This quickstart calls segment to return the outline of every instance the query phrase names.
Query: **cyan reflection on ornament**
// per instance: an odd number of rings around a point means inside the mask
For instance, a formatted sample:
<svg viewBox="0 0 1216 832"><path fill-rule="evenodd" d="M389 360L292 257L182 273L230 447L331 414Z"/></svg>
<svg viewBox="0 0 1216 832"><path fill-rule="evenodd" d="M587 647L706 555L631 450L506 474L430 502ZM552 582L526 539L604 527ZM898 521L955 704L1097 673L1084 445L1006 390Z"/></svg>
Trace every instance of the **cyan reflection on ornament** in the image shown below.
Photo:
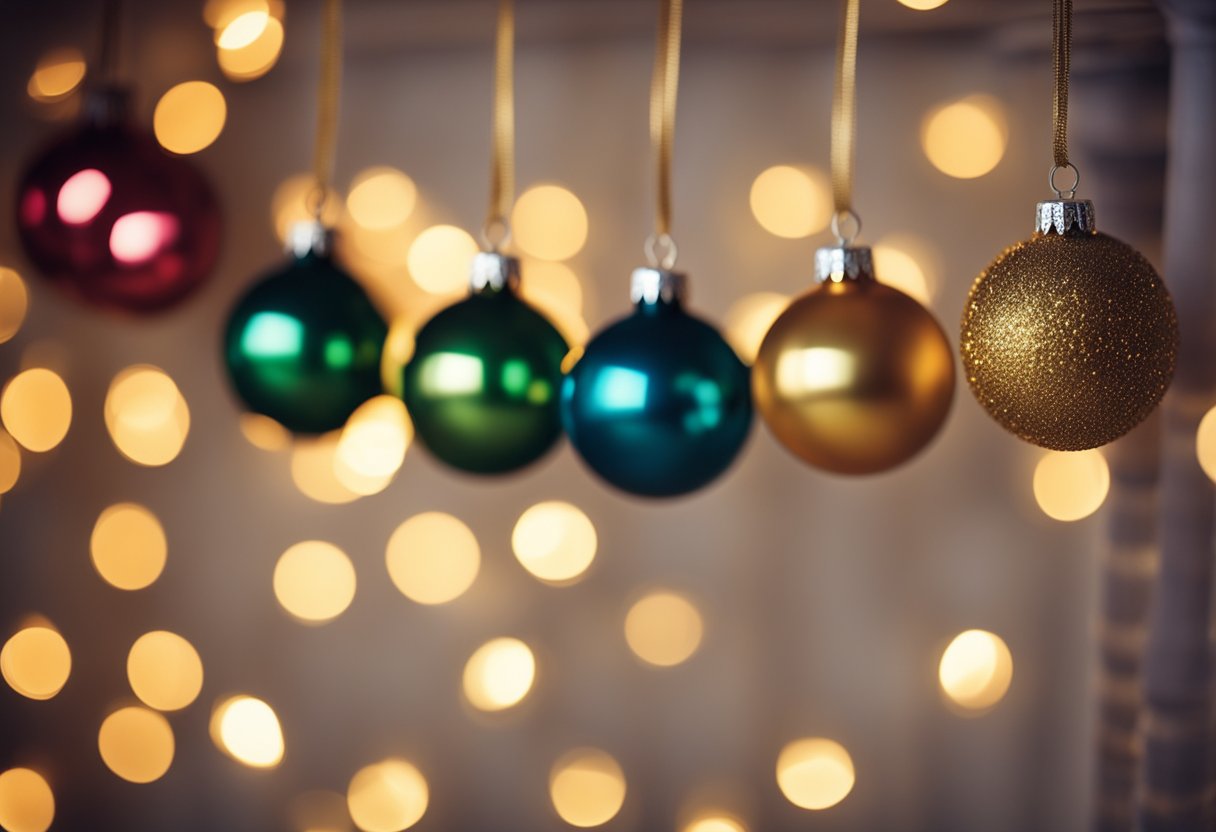
<svg viewBox="0 0 1216 832"><path fill-rule="evenodd" d="M646 397L649 381L645 372L623 367L610 366L603 369L594 381L594 388L590 396L591 407L606 413L643 411L646 406Z"/></svg>

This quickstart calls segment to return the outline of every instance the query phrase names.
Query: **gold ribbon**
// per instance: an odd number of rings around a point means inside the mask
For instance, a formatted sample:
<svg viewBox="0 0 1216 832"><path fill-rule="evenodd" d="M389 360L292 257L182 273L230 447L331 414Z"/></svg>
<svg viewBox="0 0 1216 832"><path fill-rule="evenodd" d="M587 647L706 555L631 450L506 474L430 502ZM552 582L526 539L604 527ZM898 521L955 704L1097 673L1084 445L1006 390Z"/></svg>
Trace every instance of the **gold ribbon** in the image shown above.
<svg viewBox="0 0 1216 832"><path fill-rule="evenodd" d="M1052 53L1055 88L1053 98L1053 133L1052 137L1054 164L1061 168L1069 166L1067 131L1072 11L1072 0L1053 0L1053 16Z"/></svg>
<svg viewBox="0 0 1216 832"><path fill-rule="evenodd" d="M837 216L852 213L852 195L856 115L855 109L857 49L860 0L845 0L838 41L836 74L832 110L830 155L833 196Z"/></svg>
<svg viewBox="0 0 1216 832"><path fill-rule="evenodd" d="M655 228L657 238L669 238L672 221L672 189L671 172L680 58L683 0L660 0L659 26L654 70L652 78L650 104L650 127L652 144L657 158L657 199Z"/></svg>
<svg viewBox="0 0 1216 832"><path fill-rule="evenodd" d="M320 218L331 191L336 142L342 54L341 0L324 0L322 15L322 44L318 93L317 125L313 164L315 183L315 203L313 207L316 218Z"/></svg>
<svg viewBox="0 0 1216 832"><path fill-rule="evenodd" d="M495 66L489 209L483 233L487 245L495 251L504 243L509 235L508 217L514 200L514 56L515 22L513 0L500 0L498 9Z"/></svg>

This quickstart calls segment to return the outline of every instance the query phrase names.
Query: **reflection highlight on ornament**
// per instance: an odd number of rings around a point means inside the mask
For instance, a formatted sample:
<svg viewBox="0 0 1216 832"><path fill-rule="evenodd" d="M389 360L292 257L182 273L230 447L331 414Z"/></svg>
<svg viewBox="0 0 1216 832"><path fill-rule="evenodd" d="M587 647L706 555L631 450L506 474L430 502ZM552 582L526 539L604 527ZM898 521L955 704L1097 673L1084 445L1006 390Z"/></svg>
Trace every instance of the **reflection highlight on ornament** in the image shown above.
<svg viewBox="0 0 1216 832"><path fill-rule="evenodd" d="M1079 520L1089 516L1100 508L1109 492L1110 482L1109 466L1099 449L1073 452L1048 451L1037 463L1033 477L1033 492L1040 509L1051 518L1067 522Z"/></svg>
<svg viewBox="0 0 1216 832"><path fill-rule="evenodd" d="M152 631L138 638L129 651L127 662L127 676L133 692L146 705L159 711L178 711L196 701L203 684L203 665L195 648L184 637L168 631Z"/></svg>
<svg viewBox="0 0 1216 832"><path fill-rule="evenodd" d="M5 343L15 336L24 322L28 308L28 293L24 282L18 272L10 268L0 267L0 343Z"/></svg>
<svg viewBox="0 0 1216 832"><path fill-rule="evenodd" d="M391 229L403 225L412 214L417 200L417 190L414 181L399 169L385 166L378 166L363 170L353 178L346 200L346 208L352 220L362 228L375 231Z"/></svg>
<svg viewBox="0 0 1216 832"><path fill-rule="evenodd" d="M703 619L697 607L684 594L668 591L656 591L648 594L633 604L626 615L624 629L627 643L635 655L648 664L659 667L672 667L687 661L699 648L703 635Z"/></svg>
<svg viewBox="0 0 1216 832"><path fill-rule="evenodd" d="M90 540L90 551L93 564L103 580L116 588L128 591L142 589L154 583L163 571L167 558L167 541L162 525L154 514L143 506L132 503L118 503L102 511L93 529Z"/></svg>
<svg viewBox="0 0 1216 832"><path fill-rule="evenodd" d="M429 801L429 789L425 776L411 763L401 759L389 759L363 768L354 775L347 790L347 803L351 818L362 832L400 832L413 826L425 815Z"/></svg>
<svg viewBox="0 0 1216 832"><path fill-rule="evenodd" d="M356 572L348 556L338 547L328 542L313 540L294 544L281 555L274 570L273 585L275 597L285 610L303 623L316 624L328 622L342 614L352 603L356 590Z"/></svg>
<svg viewBox="0 0 1216 832"><path fill-rule="evenodd" d="M202 81L189 81L178 84L165 92L156 105L153 118L154 133L161 146L171 152L184 155L199 152L212 144L220 135L225 125L227 113L227 104L221 91L212 84Z"/></svg>
<svg viewBox="0 0 1216 832"><path fill-rule="evenodd" d="M846 389L853 384L857 368L855 355L845 350L828 347L811 347L782 353L777 361L776 380L782 391L791 396L814 396L820 394L827 394Z"/></svg>
<svg viewBox="0 0 1216 832"><path fill-rule="evenodd" d="M26 698L42 701L51 699L59 693L67 683L72 667L71 653L65 640L53 627L46 623L38 622L25 627L9 638L0 650L0 674L13 690Z"/></svg>
<svg viewBox="0 0 1216 832"><path fill-rule="evenodd" d="M117 262L130 266L137 266L147 263L172 246L177 240L180 230L180 223L176 216L168 213L155 211L137 211L119 217L112 226L109 241L110 253Z"/></svg>
<svg viewBox="0 0 1216 832"><path fill-rule="evenodd" d="M821 170L808 166L775 165L760 173L753 182L750 190L749 201L753 216L764 229L777 236L790 239L805 238L825 229L831 220L833 209L830 182Z"/></svg>
<svg viewBox="0 0 1216 832"><path fill-rule="evenodd" d="M547 583L561 585L572 583L582 578L594 560L598 544L595 527L585 513L572 504L560 501L546 501L532 506L521 515L512 532L512 549L518 561L533 576Z"/></svg>
<svg viewBox="0 0 1216 832"><path fill-rule="evenodd" d="M419 604L436 605L451 602L465 593L473 583L480 569L481 556L478 542L472 531L456 517L439 512L427 512L409 518L394 531L387 544L386 563L391 580L402 594Z"/></svg>
<svg viewBox="0 0 1216 832"><path fill-rule="evenodd" d="M419 387L424 393L444 395L478 394L485 389L485 375L483 362L479 356L450 352L438 352L426 357L419 365Z"/></svg>
<svg viewBox="0 0 1216 832"><path fill-rule="evenodd" d="M47 832L54 820L55 806L54 796L46 778L29 768L12 768L0 773L0 827L10 832Z"/></svg>
<svg viewBox="0 0 1216 832"><path fill-rule="evenodd" d="M87 66L84 56L79 50L71 47L51 49L40 58L27 84L27 93L33 100L46 103L60 100L75 91L85 78Z"/></svg>
<svg viewBox="0 0 1216 832"><path fill-rule="evenodd" d="M466 699L479 710L490 712L505 710L520 703L532 689L536 674L536 662L534 654L527 644L516 638L503 637L494 639L484 644L476 650L465 665L463 676L463 688Z"/></svg>
<svg viewBox="0 0 1216 832"><path fill-rule="evenodd" d="M285 752L284 738L278 717L269 704L262 700L248 695L237 695L224 700L217 705L213 711L210 723L210 732L213 741L219 749L236 761L253 768L273 768L281 762Z"/></svg>
<svg viewBox="0 0 1216 832"><path fill-rule="evenodd" d="M132 706L122 708L110 714L102 723L98 737L98 746L103 762L118 777L131 783L146 784L160 779L170 769L175 753L175 738L169 722L158 712L143 707Z"/></svg>
<svg viewBox="0 0 1216 832"><path fill-rule="evenodd" d="M994 169L1004 156L1008 133L1007 123L1001 103L992 96L977 94L938 106L927 114L922 124L921 135L922 148L929 160L939 171L955 178L968 179L980 177Z"/></svg>
<svg viewBox="0 0 1216 832"><path fill-rule="evenodd" d="M855 782L855 773L852 759L845 748L833 740L822 738L807 738L794 741L784 747L778 758L776 772L779 788L789 801L800 808L812 810L823 810L840 803L851 791Z"/></svg>
<svg viewBox="0 0 1216 832"><path fill-rule="evenodd" d="M556 762L550 773L550 797L557 814L566 823L579 828L590 828L605 824L618 814L625 800L627 789L624 773L615 759L605 752L591 748L582 748L569 752Z"/></svg>
<svg viewBox="0 0 1216 832"><path fill-rule="evenodd" d="M60 444L68 432L72 417L72 401L66 385L56 372L45 368L32 368L22 372L10 380L0 395L0 420L9 434L25 449L34 452L46 452Z"/></svg>
<svg viewBox="0 0 1216 832"><path fill-rule="evenodd" d="M58 193L56 200L56 210L61 221L69 225L84 225L92 221L101 211L111 196L112 186L108 177L100 170L88 168L74 174L65 180Z"/></svg>
<svg viewBox="0 0 1216 832"><path fill-rule="evenodd" d="M583 248L588 234L588 220L585 208L577 196L567 189L557 185L539 185L528 189L517 200L511 214L512 237L519 250L540 260L559 261L571 258Z"/></svg>
<svg viewBox="0 0 1216 832"><path fill-rule="evenodd" d="M116 375L107 392L104 412L107 429L116 447L130 461L147 466L161 466L173 461L180 453L190 430L190 413L186 402L175 382L161 369L147 365L136 365L125 369Z"/></svg>
<svg viewBox="0 0 1216 832"><path fill-rule="evenodd" d="M1013 672L1012 656L1005 642L998 636L990 632L973 629L959 634L950 643L941 656L938 673L941 689L951 702L972 714L989 710L1003 699L1011 684Z"/></svg>
<svg viewBox="0 0 1216 832"><path fill-rule="evenodd" d="M478 250L477 242L465 230L449 225L436 225L423 230L410 245L407 257L407 263L410 275L414 282L425 291L432 294L448 294L462 291L467 287L469 262Z"/></svg>

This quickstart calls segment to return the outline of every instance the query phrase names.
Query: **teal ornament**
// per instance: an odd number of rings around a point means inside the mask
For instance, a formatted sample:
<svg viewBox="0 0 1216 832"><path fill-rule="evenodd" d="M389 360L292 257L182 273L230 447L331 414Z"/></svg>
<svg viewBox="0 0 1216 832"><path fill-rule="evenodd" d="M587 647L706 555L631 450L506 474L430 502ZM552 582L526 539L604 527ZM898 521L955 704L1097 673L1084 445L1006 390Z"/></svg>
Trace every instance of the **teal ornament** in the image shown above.
<svg viewBox="0 0 1216 832"><path fill-rule="evenodd" d="M595 336L565 380L562 398L562 419L573 446L592 470L610 484L626 492L647 497L677 496L702 488L723 473L737 456L747 437L752 419L749 371L716 329L683 309L684 275L645 267L634 271L631 292L636 309Z"/></svg>
<svg viewBox="0 0 1216 832"><path fill-rule="evenodd" d="M493 252L480 252L473 260L469 296L436 314L417 333L414 352L403 371L403 397L418 439L437 459L458 470L485 475L509 473L535 462L550 450L561 436L560 401L562 363L570 349L565 339L548 319L518 296L520 268L518 259Z"/></svg>
<svg viewBox="0 0 1216 832"><path fill-rule="evenodd" d="M229 318L224 339L224 362L234 391L248 410L270 417L295 434L319 434L341 428L359 405L382 392L380 361L388 327L360 285L330 259L331 235L316 222L294 225L289 236L290 263L264 276L237 302Z"/></svg>

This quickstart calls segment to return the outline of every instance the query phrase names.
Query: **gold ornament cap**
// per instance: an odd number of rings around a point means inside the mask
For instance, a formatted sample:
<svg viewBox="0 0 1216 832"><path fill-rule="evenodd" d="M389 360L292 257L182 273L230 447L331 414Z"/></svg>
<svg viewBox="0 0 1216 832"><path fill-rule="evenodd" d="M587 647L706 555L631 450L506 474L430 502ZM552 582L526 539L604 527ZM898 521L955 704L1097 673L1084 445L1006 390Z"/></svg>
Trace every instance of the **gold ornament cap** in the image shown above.
<svg viewBox="0 0 1216 832"><path fill-rule="evenodd" d="M630 297L635 305L642 304L653 305L659 303L670 304L683 302L687 296L687 279L685 274L655 267L641 267L635 269L631 274Z"/></svg>
<svg viewBox="0 0 1216 832"><path fill-rule="evenodd" d="M838 245L818 248L815 255L815 281L821 283L828 281L839 282L847 279L852 280L875 279L871 248L867 246Z"/></svg>
<svg viewBox="0 0 1216 832"><path fill-rule="evenodd" d="M472 260L469 283L470 291L474 293L485 291L497 292L506 289L517 290L521 277L520 259L496 252L479 252Z"/></svg>
<svg viewBox="0 0 1216 832"><path fill-rule="evenodd" d="M333 250L334 232L315 219L296 221L289 227L285 240L285 252L297 258L302 258L310 254L321 256L326 256Z"/></svg>
<svg viewBox="0 0 1216 832"><path fill-rule="evenodd" d="M1035 232L1042 234L1058 234L1062 236L1079 234L1092 236L1097 230L1095 210L1092 202L1088 200L1057 199L1037 203L1036 211L1036 221Z"/></svg>

